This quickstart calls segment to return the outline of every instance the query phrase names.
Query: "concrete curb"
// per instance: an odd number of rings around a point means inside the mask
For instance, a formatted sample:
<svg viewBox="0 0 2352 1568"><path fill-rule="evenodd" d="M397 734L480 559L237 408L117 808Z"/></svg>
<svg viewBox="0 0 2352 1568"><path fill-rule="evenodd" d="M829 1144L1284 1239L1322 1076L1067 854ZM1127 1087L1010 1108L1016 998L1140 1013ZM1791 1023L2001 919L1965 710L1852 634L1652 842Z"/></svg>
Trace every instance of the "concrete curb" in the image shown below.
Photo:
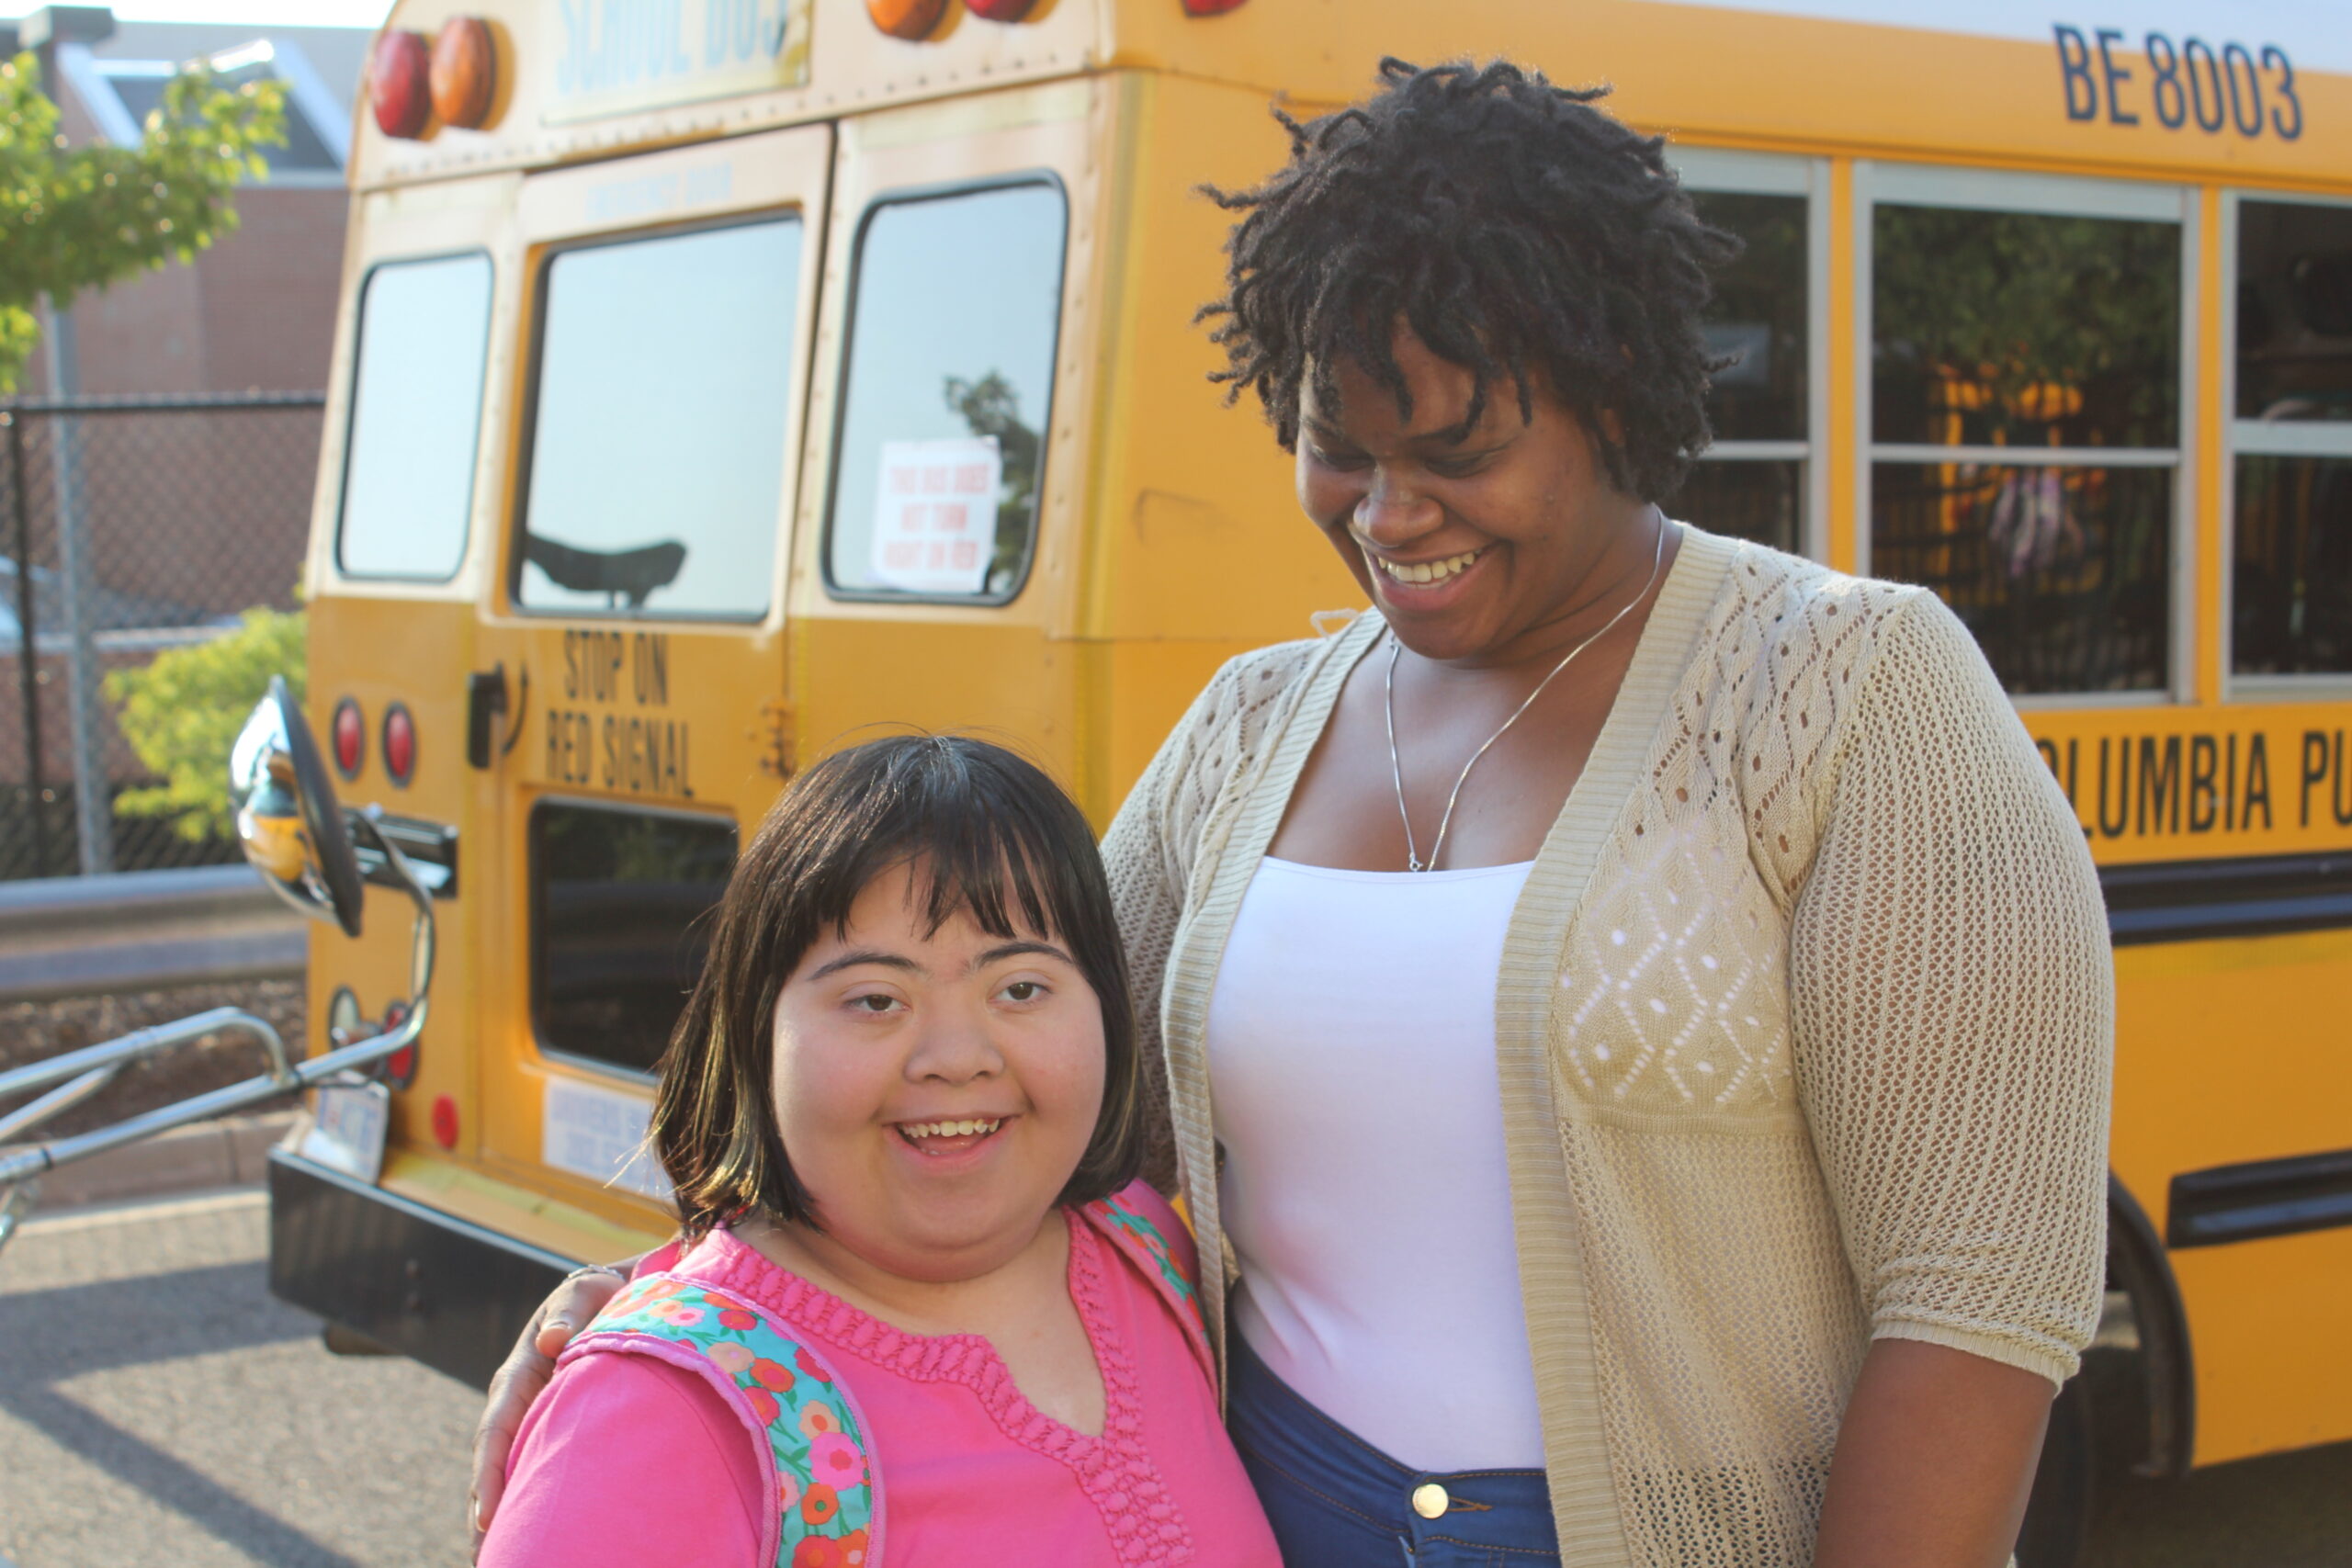
<svg viewBox="0 0 2352 1568"><path fill-rule="evenodd" d="M253 1185L264 1180L267 1150L284 1137L296 1114L291 1111L259 1116L229 1118L184 1127L70 1165L43 1176L36 1214L87 1204L139 1199L207 1189Z"/></svg>

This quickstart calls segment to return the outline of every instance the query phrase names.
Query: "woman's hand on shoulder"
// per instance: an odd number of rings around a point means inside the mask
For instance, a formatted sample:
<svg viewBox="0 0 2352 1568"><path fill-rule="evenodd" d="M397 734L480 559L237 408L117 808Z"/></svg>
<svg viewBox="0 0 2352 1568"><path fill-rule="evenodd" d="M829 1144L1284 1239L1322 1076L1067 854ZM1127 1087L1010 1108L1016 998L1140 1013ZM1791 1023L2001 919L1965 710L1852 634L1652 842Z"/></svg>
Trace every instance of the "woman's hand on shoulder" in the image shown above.
<svg viewBox="0 0 2352 1568"><path fill-rule="evenodd" d="M474 1436L469 1510L473 1552L479 1555L483 1536L503 1494L510 1457L526 1413L547 1386L555 1370L555 1358L624 1286L639 1259L631 1258L617 1264L583 1268L566 1277L534 1313L490 1383L487 1403Z"/></svg>

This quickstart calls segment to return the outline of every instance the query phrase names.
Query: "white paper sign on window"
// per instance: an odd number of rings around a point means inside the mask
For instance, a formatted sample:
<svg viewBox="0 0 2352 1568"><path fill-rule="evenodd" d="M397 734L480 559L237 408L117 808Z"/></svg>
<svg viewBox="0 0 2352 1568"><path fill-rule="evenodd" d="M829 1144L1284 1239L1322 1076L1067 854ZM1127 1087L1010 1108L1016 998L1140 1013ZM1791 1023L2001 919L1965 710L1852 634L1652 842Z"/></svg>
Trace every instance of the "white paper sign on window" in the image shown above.
<svg viewBox="0 0 2352 1568"><path fill-rule="evenodd" d="M627 1093L561 1077L548 1079L543 1104L542 1160L549 1166L661 1201L671 1199L672 1183L648 1146L651 1096Z"/></svg>
<svg viewBox="0 0 2352 1568"><path fill-rule="evenodd" d="M1001 484L1001 456L995 436L882 443L871 549L872 577L891 587L922 593L973 594L983 590L995 544L998 500Z"/></svg>

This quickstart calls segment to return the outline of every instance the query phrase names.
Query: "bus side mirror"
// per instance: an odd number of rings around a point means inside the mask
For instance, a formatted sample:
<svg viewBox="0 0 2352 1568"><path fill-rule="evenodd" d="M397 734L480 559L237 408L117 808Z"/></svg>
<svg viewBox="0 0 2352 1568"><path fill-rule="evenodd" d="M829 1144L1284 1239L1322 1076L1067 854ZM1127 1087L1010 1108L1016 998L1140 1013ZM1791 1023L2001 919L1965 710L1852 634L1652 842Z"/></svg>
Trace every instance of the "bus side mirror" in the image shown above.
<svg viewBox="0 0 2352 1568"><path fill-rule="evenodd" d="M232 795L240 803L235 823L243 853L278 897L311 918L337 925L349 937L360 935L363 908L361 874L348 829L314 739L282 676L273 676L268 694L255 706L233 747L230 764Z"/></svg>

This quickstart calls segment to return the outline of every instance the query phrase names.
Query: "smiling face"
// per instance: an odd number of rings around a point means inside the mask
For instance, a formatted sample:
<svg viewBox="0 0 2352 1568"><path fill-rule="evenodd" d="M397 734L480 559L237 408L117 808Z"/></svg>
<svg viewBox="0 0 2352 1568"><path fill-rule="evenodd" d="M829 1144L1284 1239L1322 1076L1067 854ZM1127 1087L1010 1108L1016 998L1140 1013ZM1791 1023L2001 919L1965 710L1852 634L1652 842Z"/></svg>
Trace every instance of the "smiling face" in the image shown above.
<svg viewBox="0 0 2352 1568"><path fill-rule="evenodd" d="M875 877L855 898L845 931L827 931L796 966L778 997L774 1030L773 1089L778 1131L827 1243L899 1278L943 1282L973 1278L1001 1266L1034 1240L1093 1136L1105 1089L1105 1035L1101 1002L1063 944L1048 933L990 934L960 910L927 932L920 885L903 865Z"/></svg>
<svg viewBox="0 0 2352 1568"><path fill-rule="evenodd" d="M1352 363L1338 367L1339 408L1321 407L1309 377L1303 387L1295 474L1298 498L1407 647L1428 658L1448 661L1502 662L1543 654L1555 624L1587 605L1597 570L1610 551L1642 532L1647 507L1612 484L1583 422L1540 382L1532 390L1532 417L1522 420L1516 386L1492 384L1478 423L1464 429L1475 381L1469 369L1437 356L1408 330L1399 328L1392 350L1412 396L1413 416L1402 417L1394 394Z"/></svg>

